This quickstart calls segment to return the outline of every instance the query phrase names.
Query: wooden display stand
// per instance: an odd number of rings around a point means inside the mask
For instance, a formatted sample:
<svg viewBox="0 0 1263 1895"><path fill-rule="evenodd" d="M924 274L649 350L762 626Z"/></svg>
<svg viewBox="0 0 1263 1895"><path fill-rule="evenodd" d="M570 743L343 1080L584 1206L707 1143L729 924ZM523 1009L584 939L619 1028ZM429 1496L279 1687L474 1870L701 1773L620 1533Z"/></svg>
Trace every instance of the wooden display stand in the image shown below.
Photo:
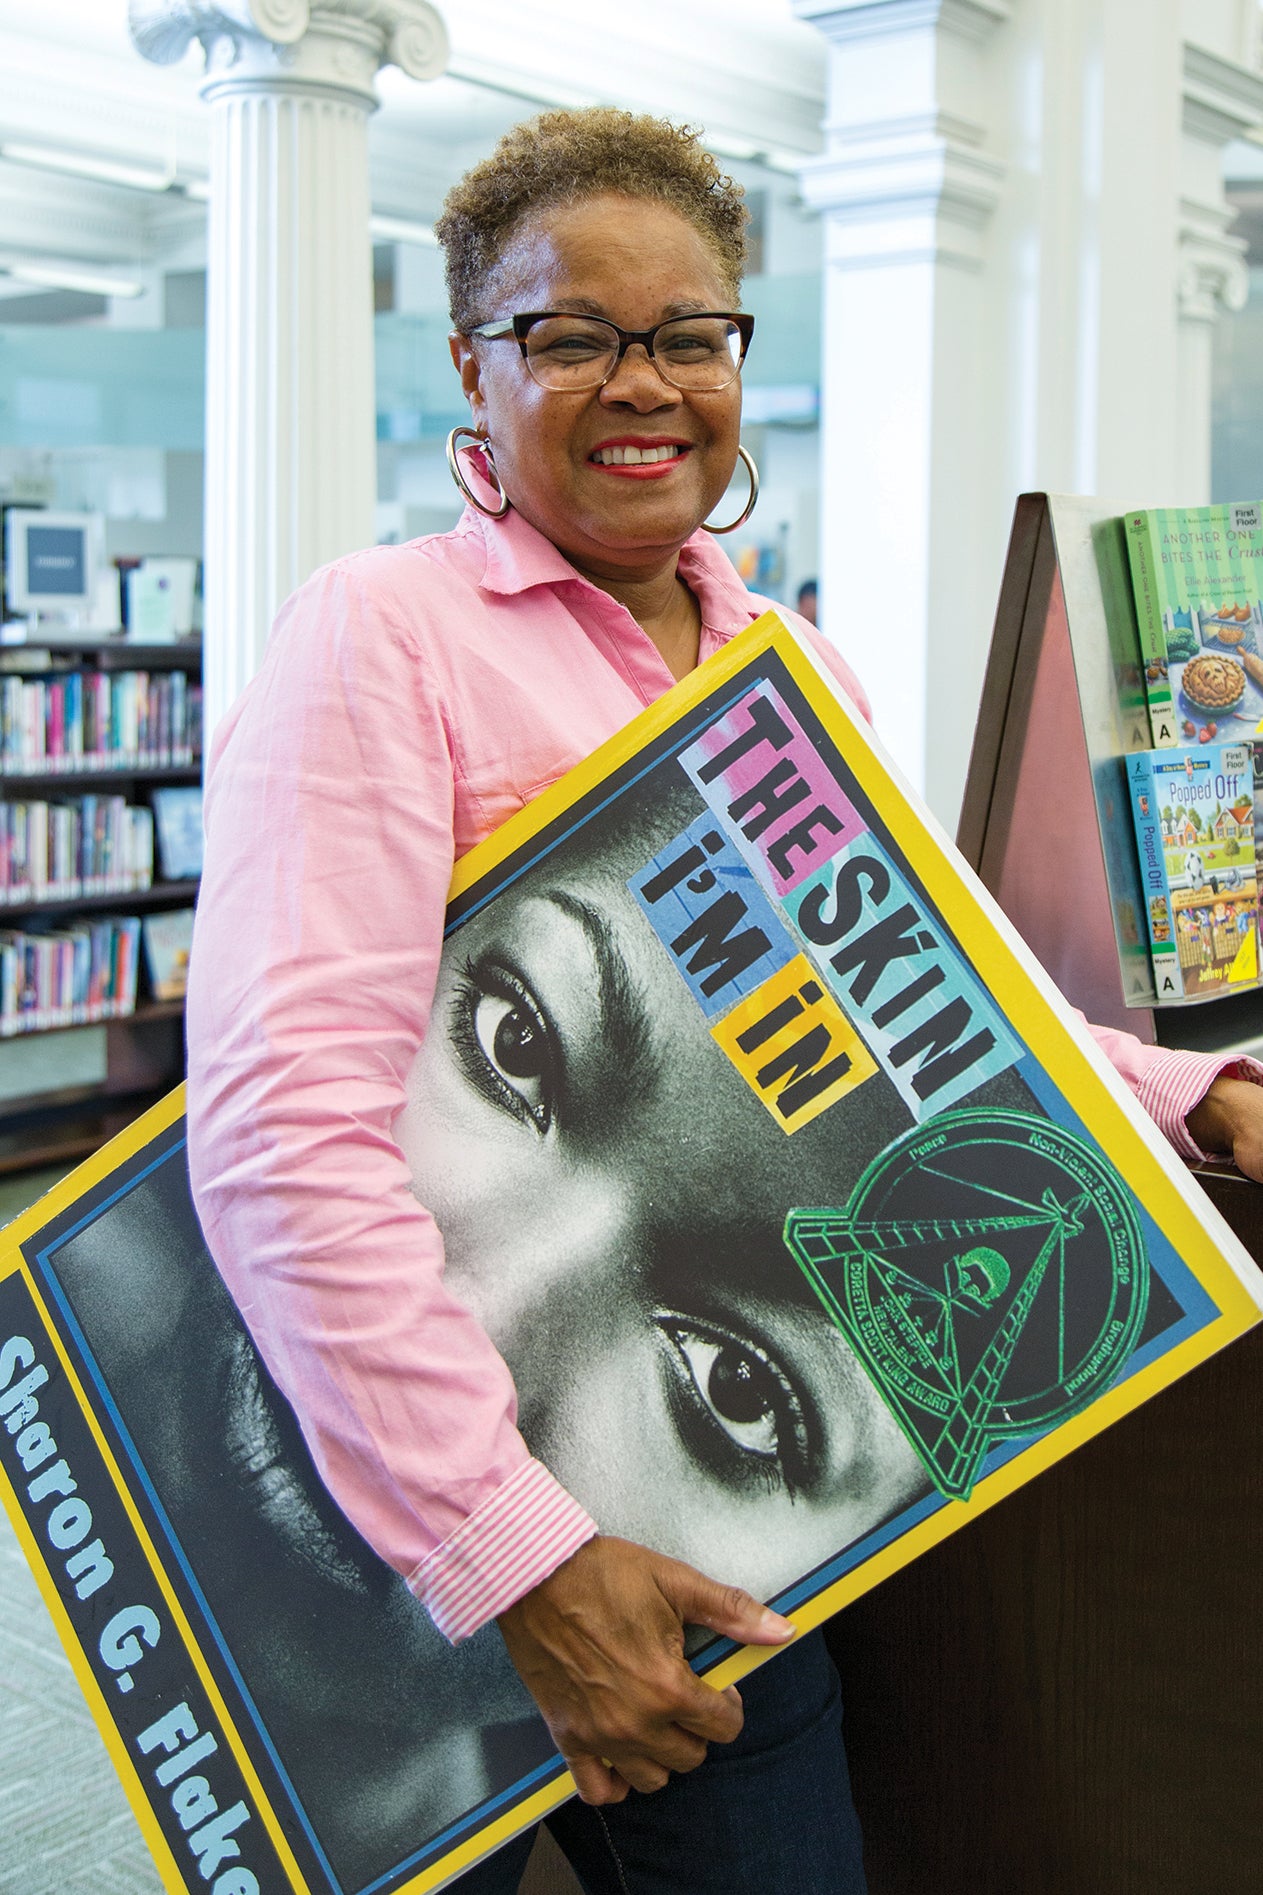
<svg viewBox="0 0 1263 1895"><path fill-rule="evenodd" d="M871 1895L1254 1895L1263 1884L1263 1654L1257 1603L1263 1550L1263 1328L1256 1331L849 1608L827 1631L842 1674L852 1777L866 1834ZM1261 994L1163 1013L1125 1002L1143 995L1144 965L1131 950L1129 904L1127 802L1115 796L1120 751L1143 746L1127 664L1109 656L1102 597L1118 579L1114 508L1028 495L1018 505L960 830L961 847L1070 998L1090 1015L1169 1043L1256 1050L1263 1013ZM1256 1257L1263 1259L1263 1190L1231 1172L1204 1170L1206 1189Z"/></svg>
<svg viewBox="0 0 1263 1895"><path fill-rule="evenodd" d="M1257 1602L1263 1559L1263 1326L848 1608L825 1629L843 1679L847 1743L872 1895L1253 1895L1263 1886L1263 1646ZM960 828L962 849L1069 997L1093 1018L1166 1043L1260 1051L1263 994L1157 1012L1136 921L1143 925L1120 755L1148 743L1125 637L1111 654L1105 599L1116 628L1130 611L1118 508L1036 495L1018 503ZM1230 1171L1206 1168L1201 1181L1253 1254L1263 1261L1263 1190ZM564 1895L578 1887L564 1862L544 1840L523 1883L524 1895Z"/></svg>

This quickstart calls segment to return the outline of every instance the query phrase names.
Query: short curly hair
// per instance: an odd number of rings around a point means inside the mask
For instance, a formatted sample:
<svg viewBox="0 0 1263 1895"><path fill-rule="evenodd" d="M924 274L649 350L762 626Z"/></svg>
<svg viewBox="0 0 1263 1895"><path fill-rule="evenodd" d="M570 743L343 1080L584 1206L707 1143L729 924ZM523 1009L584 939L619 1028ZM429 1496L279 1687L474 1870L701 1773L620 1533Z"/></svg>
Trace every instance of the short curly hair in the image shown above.
<svg viewBox="0 0 1263 1895"><path fill-rule="evenodd" d="M504 135L491 155L472 168L449 192L435 230L446 256L446 274L453 325L464 333L487 317L482 303L489 281L521 222L542 209L609 192L671 204L694 226L713 254L728 291L737 302L746 259L745 230L748 220L741 186L720 171L697 129L652 116L601 106L577 110L553 110L516 126Z"/></svg>

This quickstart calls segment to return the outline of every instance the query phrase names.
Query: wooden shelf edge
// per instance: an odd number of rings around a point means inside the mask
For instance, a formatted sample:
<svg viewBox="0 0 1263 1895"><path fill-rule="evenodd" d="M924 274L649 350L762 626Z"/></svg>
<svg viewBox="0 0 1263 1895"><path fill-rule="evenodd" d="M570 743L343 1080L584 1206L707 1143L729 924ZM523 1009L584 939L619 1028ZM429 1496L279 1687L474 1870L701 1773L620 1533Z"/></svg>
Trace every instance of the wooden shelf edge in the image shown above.
<svg viewBox="0 0 1263 1895"><path fill-rule="evenodd" d="M177 668L201 664L204 646L202 634L187 635L168 642L129 641L120 633L79 638L37 638L0 646L0 660L11 654L18 658L23 654L40 655L40 661L29 666L29 674L48 673L75 667L58 667L43 658L43 653L55 658L122 660L119 664L108 663L101 668L115 670ZM7 664L0 662L0 673L28 676L28 668L19 663Z"/></svg>
<svg viewBox="0 0 1263 1895"><path fill-rule="evenodd" d="M97 1086L75 1088L34 1101L8 1101L0 1109L0 1173L34 1168L57 1161L64 1152L69 1159L95 1151L178 1084L178 1073L167 1079L110 1093Z"/></svg>
<svg viewBox="0 0 1263 1895"><path fill-rule="evenodd" d="M0 1177L36 1170L64 1161L68 1170L76 1163L93 1155L108 1139L110 1133L85 1132L65 1139L33 1144L11 1152L0 1151Z"/></svg>
<svg viewBox="0 0 1263 1895"><path fill-rule="evenodd" d="M9 792L35 790L65 794L81 790L88 791L101 787L141 782L162 785L196 785L202 781L202 768L200 762L189 765L171 766L120 765L90 770L57 772L24 772L0 770L0 801L11 800ZM42 797L30 800L46 800Z"/></svg>
<svg viewBox="0 0 1263 1895"><path fill-rule="evenodd" d="M157 1021L181 1019L185 1011L185 999L141 1000L131 1012L97 1019L53 1024L13 1034L0 1035L0 1047L31 1042L51 1034L70 1033L102 1028L123 1028ZM33 1095L17 1103L23 1109L38 1104L42 1098L56 1095ZM0 1098L0 1121L14 1107ZM90 1095L100 1092L99 1084L90 1088Z"/></svg>
<svg viewBox="0 0 1263 1895"><path fill-rule="evenodd" d="M198 877L173 881L156 882L145 888L94 895L27 900L11 904L0 903L0 929L7 927L11 921L54 915L71 916L80 913L126 913L133 909L185 902L190 906L195 905L199 882Z"/></svg>

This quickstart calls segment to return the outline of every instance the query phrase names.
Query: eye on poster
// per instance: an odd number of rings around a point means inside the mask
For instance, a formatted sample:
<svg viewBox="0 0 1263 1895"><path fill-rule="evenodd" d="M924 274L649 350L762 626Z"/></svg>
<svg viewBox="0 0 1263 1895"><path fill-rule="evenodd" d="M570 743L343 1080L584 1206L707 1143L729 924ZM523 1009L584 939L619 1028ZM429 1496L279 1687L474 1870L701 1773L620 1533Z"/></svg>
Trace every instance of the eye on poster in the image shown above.
<svg viewBox="0 0 1263 1895"><path fill-rule="evenodd" d="M397 1129L405 1153L426 1122L428 1088L461 1103L469 1194L498 1181L497 1268L523 1272L510 1329L494 1338L514 1367L527 1441L602 1523L744 1585L810 1628L1172 1381L1258 1320L1261 1280L1239 1245L1077 1028L1019 941L798 641L769 614L459 864L431 1033ZM206 1253L189 1196L178 1092L8 1228L0 1257L0 1487L168 1888L224 1895L377 1895L434 1890L569 1795L572 1785L493 1627L453 1651L331 1502ZM542 1283L522 1235L534 1193L552 1206L555 1267ZM722 1685L762 1658L713 1640L693 1662Z"/></svg>

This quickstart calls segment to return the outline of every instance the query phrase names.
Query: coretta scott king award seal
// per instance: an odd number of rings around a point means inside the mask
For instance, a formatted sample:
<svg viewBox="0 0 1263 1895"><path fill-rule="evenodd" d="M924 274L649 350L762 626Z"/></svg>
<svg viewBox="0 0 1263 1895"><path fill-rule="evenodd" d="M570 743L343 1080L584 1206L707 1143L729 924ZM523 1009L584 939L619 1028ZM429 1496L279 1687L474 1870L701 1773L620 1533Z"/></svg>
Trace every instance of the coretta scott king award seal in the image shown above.
<svg viewBox="0 0 1263 1895"><path fill-rule="evenodd" d="M852 1345L942 1493L967 1500L988 1452L1003 1441L1045 1433L1093 1401L1122 1371L1140 1335L1148 1302L1148 1257L1131 1195L1102 1156L1066 1129L1042 1117L1005 1111L949 1112L895 1140L863 1172L845 1209L794 1209L786 1217L785 1241L826 1308Z"/></svg>

